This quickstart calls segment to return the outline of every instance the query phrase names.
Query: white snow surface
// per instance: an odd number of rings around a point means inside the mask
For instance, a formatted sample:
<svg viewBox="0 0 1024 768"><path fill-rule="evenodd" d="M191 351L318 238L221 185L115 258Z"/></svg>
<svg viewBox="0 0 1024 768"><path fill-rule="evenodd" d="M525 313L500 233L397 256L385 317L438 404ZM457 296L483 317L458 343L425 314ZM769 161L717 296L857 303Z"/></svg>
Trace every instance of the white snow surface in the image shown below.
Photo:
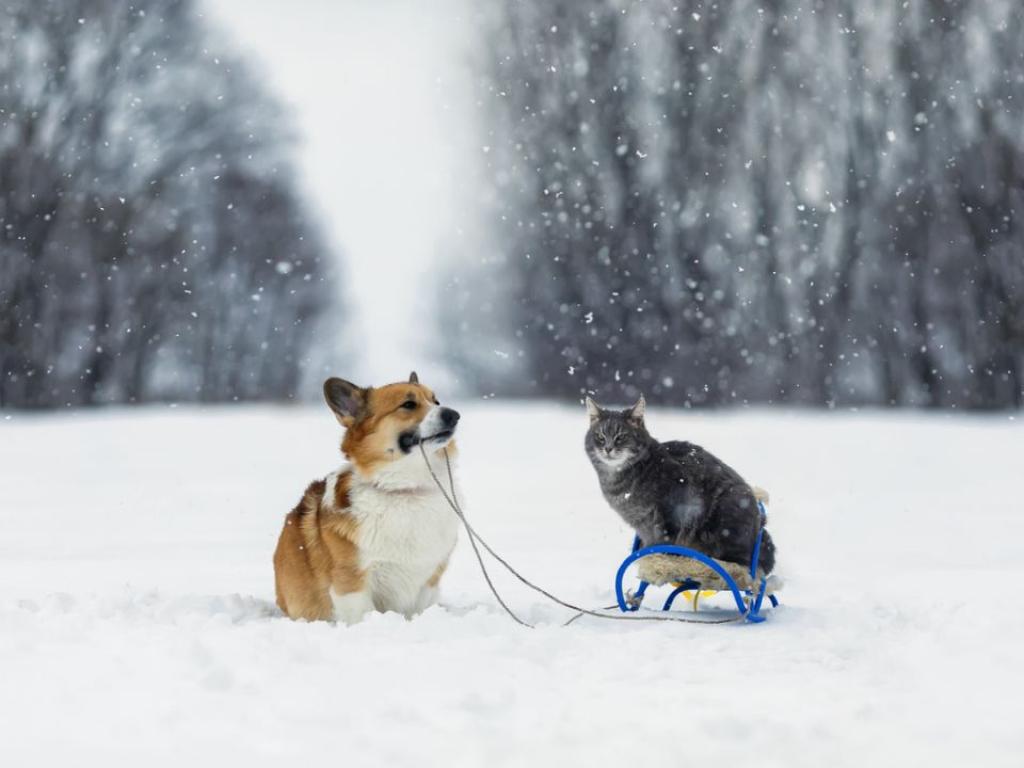
<svg viewBox="0 0 1024 768"><path fill-rule="evenodd" d="M240 407L200 410L177 408L81 412L58 416L12 415L0 420L0 732L5 765L281 765L281 758L317 759L344 766L681 765L835 766L1023 764L1019 690L1024 679L1024 620L1016 589L1023 576L1024 520L1019 483L1024 435L1020 419L869 412L848 414L748 411L709 414L651 409L647 421L655 436L699 442L771 492L770 523L786 585L781 606L765 624L705 626L584 620L560 627L569 614L503 576L497 579L512 605L540 627L519 628L495 606L463 536L442 586L442 603L412 621L377 613L358 626L291 622L273 606L272 553L283 517L309 481L337 467L339 430L325 408ZM584 408L490 403L462 408L460 470L468 514L483 535L526 574L570 600L596 606L611 603L613 574L632 536L603 501L582 447Z"/></svg>

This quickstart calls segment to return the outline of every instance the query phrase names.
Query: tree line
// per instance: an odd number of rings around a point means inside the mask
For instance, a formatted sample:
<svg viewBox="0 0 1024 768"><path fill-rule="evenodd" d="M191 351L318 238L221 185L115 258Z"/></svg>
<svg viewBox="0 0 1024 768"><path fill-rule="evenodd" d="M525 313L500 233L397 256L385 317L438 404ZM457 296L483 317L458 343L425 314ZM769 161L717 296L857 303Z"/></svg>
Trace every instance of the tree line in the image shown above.
<svg viewBox="0 0 1024 768"><path fill-rule="evenodd" d="M316 362L312 347L318 323L334 320L336 281L331 260L296 191L289 156L290 138L283 115L247 66L210 32L192 0L134 0L130 4L91 0L9 0L0 12L0 406L37 407L160 400L219 401L293 398L308 367Z"/></svg>
<svg viewBox="0 0 1024 768"><path fill-rule="evenodd" d="M484 341L446 346L469 386L485 393L627 400L640 391L661 402L696 406L754 402L829 405L872 404L983 408L1024 405L1024 47L1024 15L1013 0L927 0L902 4L881 0L717 0L713 2L506 0L481 20L486 40L478 82L486 132L486 183L480 207L493 237L478 259L465 260L445 283L442 310L447 333Z"/></svg>

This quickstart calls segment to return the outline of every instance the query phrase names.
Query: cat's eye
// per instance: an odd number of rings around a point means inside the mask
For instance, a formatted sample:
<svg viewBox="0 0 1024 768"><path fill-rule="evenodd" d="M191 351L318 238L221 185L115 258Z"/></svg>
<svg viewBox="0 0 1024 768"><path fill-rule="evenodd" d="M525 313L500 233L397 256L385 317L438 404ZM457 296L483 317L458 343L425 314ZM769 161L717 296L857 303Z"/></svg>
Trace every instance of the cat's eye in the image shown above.
<svg viewBox="0 0 1024 768"><path fill-rule="evenodd" d="M407 410L414 410L419 406L415 400L409 400L404 402L401 407Z"/></svg>
<svg viewBox="0 0 1024 768"><path fill-rule="evenodd" d="M595 444L599 446L603 446L605 442L605 440L603 436L599 435L595 435L594 440Z"/></svg>
<svg viewBox="0 0 1024 768"><path fill-rule="evenodd" d="M614 441L614 446L617 447L621 446L624 442L624 437L620 435L620 436L616 437Z"/></svg>

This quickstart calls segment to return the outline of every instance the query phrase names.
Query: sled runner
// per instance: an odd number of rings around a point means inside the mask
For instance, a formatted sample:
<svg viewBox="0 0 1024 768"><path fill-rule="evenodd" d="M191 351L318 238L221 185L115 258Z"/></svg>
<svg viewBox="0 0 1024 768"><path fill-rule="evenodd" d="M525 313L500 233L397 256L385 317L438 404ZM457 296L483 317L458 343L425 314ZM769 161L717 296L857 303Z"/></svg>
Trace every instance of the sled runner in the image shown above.
<svg viewBox="0 0 1024 768"><path fill-rule="evenodd" d="M775 576L766 576L758 567L763 528L755 542L750 566L714 559L693 549L669 544L661 544L641 548L639 537L635 537L631 553L624 559L617 572L615 586L617 603L622 612L638 611L648 586L670 585L674 587L661 609L669 612L676 597L683 593L694 593L691 602L695 611L700 595L723 591L731 592L740 613L748 622L757 623L766 620L761 613L762 604L766 596L773 608L779 605L774 593L781 583ZM638 566L639 586L635 592L624 593L623 582L627 570L635 561ZM764 506L759 500L760 512L765 513Z"/></svg>

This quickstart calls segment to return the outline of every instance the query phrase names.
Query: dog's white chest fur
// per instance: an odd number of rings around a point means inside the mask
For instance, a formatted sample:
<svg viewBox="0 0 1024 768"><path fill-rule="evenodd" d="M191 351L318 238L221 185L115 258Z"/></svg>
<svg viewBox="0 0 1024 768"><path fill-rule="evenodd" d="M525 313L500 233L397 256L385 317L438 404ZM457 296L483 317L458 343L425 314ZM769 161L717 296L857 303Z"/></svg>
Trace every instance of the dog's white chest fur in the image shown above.
<svg viewBox="0 0 1024 768"><path fill-rule="evenodd" d="M356 541L360 555L360 565L367 572L376 607L380 610L395 610L407 613L414 608L420 590L424 584L447 559L456 543L458 519L438 491L400 493L382 492L372 488L352 489L352 508L360 524Z"/></svg>
<svg viewBox="0 0 1024 768"><path fill-rule="evenodd" d="M349 492L350 512L358 521L358 529L354 539L359 555L359 567L366 575L366 585L361 595L333 596L336 619L350 623L359 619L367 610L396 611L411 617L436 601L437 589L427 584L452 553L457 539L458 519L436 486L417 483L404 487L397 477L381 488L380 477L373 483L354 480Z"/></svg>

